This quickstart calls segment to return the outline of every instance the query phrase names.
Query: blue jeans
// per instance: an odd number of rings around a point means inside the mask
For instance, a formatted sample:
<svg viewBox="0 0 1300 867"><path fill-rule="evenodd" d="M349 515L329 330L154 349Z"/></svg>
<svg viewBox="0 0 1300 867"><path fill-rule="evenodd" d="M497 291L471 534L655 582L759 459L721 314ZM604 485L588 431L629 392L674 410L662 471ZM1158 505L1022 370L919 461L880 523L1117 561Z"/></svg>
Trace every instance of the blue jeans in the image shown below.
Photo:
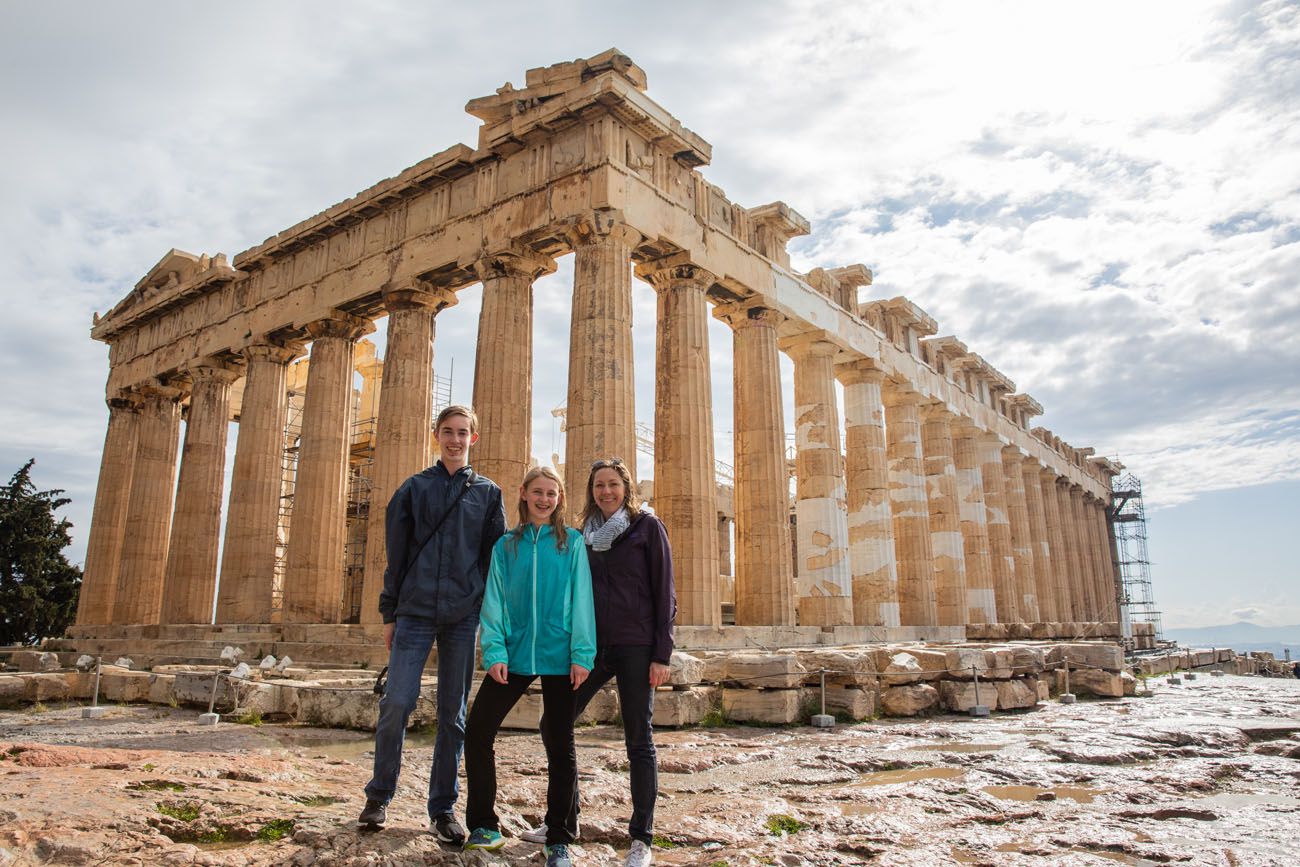
<svg viewBox="0 0 1300 867"><path fill-rule="evenodd" d="M437 648L437 731L429 781L428 812L430 817L451 813L458 796L457 772L461 757L465 735L466 705L475 665L475 643L479 615L475 613L455 623L442 625L421 618L397 617L391 652L386 691L380 702L380 711L376 729L373 777L365 788L366 798L387 804L395 792L400 769L406 727L419 695L423 670L435 641Z"/></svg>

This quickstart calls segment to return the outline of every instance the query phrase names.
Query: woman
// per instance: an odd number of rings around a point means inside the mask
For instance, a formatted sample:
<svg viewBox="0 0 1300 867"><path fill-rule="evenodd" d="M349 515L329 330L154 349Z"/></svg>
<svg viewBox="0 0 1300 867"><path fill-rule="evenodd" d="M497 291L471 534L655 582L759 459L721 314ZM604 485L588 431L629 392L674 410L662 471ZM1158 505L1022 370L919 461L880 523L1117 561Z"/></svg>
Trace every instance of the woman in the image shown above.
<svg viewBox="0 0 1300 867"><path fill-rule="evenodd" d="M618 457L593 463L587 483L583 530L591 571L595 607L597 650L594 668L577 692L575 715L580 715L596 692L613 677L617 680L628 761L633 810L629 826L631 845L624 867L645 867L651 863L654 807L657 795L657 769L652 724L654 690L668 681L676 603L670 545L663 524L640 504L628 469ZM544 826L522 836L537 843L546 832ZM575 793L572 825L576 830L577 800Z"/></svg>
<svg viewBox="0 0 1300 867"><path fill-rule="evenodd" d="M494 742L503 720L534 679L541 678L545 717L541 729L548 764L546 867L572 867L568 847L576 835L577 814L573 811L577 778L573 723L576 692L591 670L596 649L591 579L581 534L565 526L563 488L555 471L541 466L528 472L519 491L519 524L494 545L482 608L480 640L485 675L466 723L467 822L473 830L463 848L493 851L504 845L494 804L497 791Z"/></svg>

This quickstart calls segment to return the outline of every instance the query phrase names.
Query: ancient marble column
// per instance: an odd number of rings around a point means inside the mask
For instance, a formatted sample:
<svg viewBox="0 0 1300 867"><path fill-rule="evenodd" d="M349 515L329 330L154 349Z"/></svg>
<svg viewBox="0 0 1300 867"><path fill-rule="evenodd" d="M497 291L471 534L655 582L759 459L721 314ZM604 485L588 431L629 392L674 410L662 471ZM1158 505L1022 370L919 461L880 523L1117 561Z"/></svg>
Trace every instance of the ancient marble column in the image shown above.
<svg viewBox="0 0 1300 867"><path fill-rule="evenodd" d="M731 553L731 519L720 514L717 521L719 572L721 576L732 576Z"/></svg>
<svg viewBox="0 0 1300 867"><path fill-rule="evenodd" d="M882 392L885 413L890 485L890 503L895 542L901 625L938 626L933 550L926 491L919 416L920 395L891 380L886 380Z"/></svg>
<svg viewBox="0 0 1300 867"><path fill-rule="evenodd" d="M594 460L619 456L636 482L636 450L632 336L631 251L640 241L639 232L599 211L591 219L577 224L570 236L575 252L566 423L566 476L569 510L576 518L585 506L585 483Z"/></svg>
<svg viewBox="0 0 1300 867"><path fill-rule="evenodd" d="M1045 509L1039 475L1041 467L1033 458L1027 458L1021 462L1022 484L1024 491L1033 556L1036 591L1039 608L1039 621L1044 622L1059 621L1053 576L1053 569Z"/></svg>
<svg viewBox="0 0 1300 867"><path fill-rule="evenodd" d="M1071 484L1069 492L1071 513L1073 518L1068 527L1074 538L1074 545L1077 552L1079 579L1076 586L1077 592L1076 603L1081 604L1085 613L1084 620L1090 622L1099 621L1099 615L1095 593L1096 578L1087 525L1085 520L1086 510L1083 491L1080 486Z"/></svg>
<svg viewBox="0 0 1300 867"><path fill-rule="evenodd" d="M1103 546L1101 528L1098 522L1099 508L1099 500L1090 493L1085 493L1083 500L1083 523L1092 562L1093 584L1093 597L1095 602L1098 620L1103 622L1114 620L1113 601L1115 596L1112 577L1113 571L1110 560L1108 546Z"/></svg>
<svg viewBox="0 0 1300 867"><path fill-rule="evenodd" d="M1044 467L1039 470L1039 482L1042 495L1052 571L1053 596L1056 604L1056 622L1070 623L1076 620L1070 586L1071 578L1070 553L1062 527L1063 517L1060 506L1061 499L1057 483L1058 476L1054 470Z"/></svg>
<svg viewBox="0 0 1300 867"><path fill-rule="evenodd" d="M385 523L387 504L403 480L426 468L431 446L435 315L457 302L454 291L428 286L417 288L390 289L383 292L384 307L388 311L383 381L380 391L366 541L360 617L361 623L381 623L378 603L387 564ZM496 379L499 392L519 384L519 378ZM481 471L477 443L470 453L476 471ZM487 400L495 414L503 401ZM487 353L483 343L479 342L479 359ZM488 303L485 285L484 309L497 306ZM531 403L526 403L524 412L531 417ZM491 371L490 377L506 376L500 371ZM480 415L480 430L485 429L484 416ZM476 415L479 390L476 378ZM476 364L477 375L484 372ZM485 338L480 327L480 341ZM520 375L529 368L519 368Z"/></svg>
<svg viewBox="0 0 1300 867"><path fill-rule="evenodd" d="M886 453L885 421L881 392L885 374L866 359L837 365L837 375L844 386L845 424L846 497L848 516L848 536L855 625L896 627L900 625L898 579L891 512L888 461Z"/></svg>
<svg viewBox="0 0 1300 867"><path fill-rule="evenodd" d="M926 489L935 573L937 611L940 625L965 625L968 621L968 593L951 423L953 415L943 404L932 404L922 406L922 446L926 479Z"/></svg>
<svg viewBox="0 0 1300 867"><path fill-rule="evenodd" d="M191 399L186 423L164 583L161 622L167 624L208 624L212 622L217 575L221 512L225 477L227 434L230 418L230 388L241 372L217 359L207 359L186 369L191 378Z"/></svg>
<svg viewBox="0 0 1300 867"><path fill-rule="evenodd" d="M509 502L528 469L531 457L531 439L533 364L533 283L538 277L555 272L555 261L524 250L504 250L478 260L474 266L483 288L476 349L473 405L479 420L480 438L471 451L473 467L482 475L498 483Z"/></svg>
<svg viewBox="0 0 1300 867"><path fill-rule="evenodd" d="M88 540L76 619L77 625L99 625L113 623L112 616L136 450L139 400L132 395L108 398L109 416Z"/></svg>
<svg viewBox="0 0 1300 867"><path fill-rule="evenodd" d="M142 399L137 424L138 433L113 611L113 624L158 624L161 608L164 570L166 565L175 485L182 391L175 387L152 384L138 389Z"/></svg>
<svg viewBox="0 0 1300 867"><path fill-rule="evenodd" d="M1014 563L1015 582L1020 603L1020 621L1028 623L1035 623L1041 620L1037 589L1036 563L1022 469L1024 455L1015 446L1007 446L1001 451L1005 475L1005 489Z"/></svg>
<svg viewBox="0 0 1300 867"><path fill-rule="evenodd" d="M1015 565L1005 489L1005 471L1002 464L1002 444L996 435L986 434L977 439L977 452L981 466L981 480L983 485L990 543L990 559L996 596L998 621L1004 623L1021 622L1019 595L1016 582Z"/></svg>
<svg viewBox="0 0 1300 867"><path fill-rule="evenodd" d="M1060 530L1065 554L1063 571L1066 578L1065 592L1069 594L1071 612L1075 622L1087 622L1091 616L1082 593L1083 577L1078 539L1075 529L1076 525L1069 480L1059 476L1055 484L1055 495L1057 499L1060 516Z"/></svg>
<svg viewBox="0 0 1300 867"><path fill-rule="evenodd" d="M353 350L356 339L374 329L370 321L336 310L331 316L309 323L306 328L312 340L302 424L291 528L286 561L282 618L284 623L332 623L340 621L346 526L347 472L351 430Z"/></svg>
<svg viewBox="0 0 1300 867"><path fill-rule="evenodd" d="M637 274L657 290L654 492L655 510L665 525L671 543L678 604L677 624L721 626L721 611L717 527L717 491L713 438L713 419L708 331L709 309L706 294L716 277L689 262L676 258L651 262L637 268Z"/></svg>
<svg viewBox="0 0 1300 867"><path fill-rule="evenodd" d="M983 433L966 420L953 424L953 445L960 513L967 587L968 623L998 623L994 582L989 543L987 508L985 502L978 442Z"/></svg>
<svg viewBox="0 0 1300 867"><path fill-rule="evenodd" d="M1099 591L1105 621L1116 622L1120 620L1118 579L1108 514L1110 505L1106 500L1096 499L1093 506L1093 517L1096 536L1096 544L1099 551L1102 568L1102 579L1099 585Z"/></svg>
<svg viewBox="0 0 1300 867"><path fill-rule="evenodd" d="M835 345L815 333L787 339L781 345L794 361L795 383L797 571L799 625L835 626L853 624L852 581L848 556L848 536L844 470L834 372Z"/></svg>
<svg viewBox="0 0 1300 867"><path fill-rule="evenodd" d="M776 328L783 318L778 312L759 306L731 306L715 309L715 314L733 328L735 492L735 619L737 625L793 625L795 621L795 596L789 525L789 501L781 386Z"/></svg>
<svg viewBox="0 0 1300 867"><path fill-rule="evenodd" d="M230 491L216 611L216 623L270 623L272 605L272 579L276 561L276 536L281 503L287 414L286 374L289 363L303 351L299 345L285 346L262 337L240 351L247 364Z"/></svg>

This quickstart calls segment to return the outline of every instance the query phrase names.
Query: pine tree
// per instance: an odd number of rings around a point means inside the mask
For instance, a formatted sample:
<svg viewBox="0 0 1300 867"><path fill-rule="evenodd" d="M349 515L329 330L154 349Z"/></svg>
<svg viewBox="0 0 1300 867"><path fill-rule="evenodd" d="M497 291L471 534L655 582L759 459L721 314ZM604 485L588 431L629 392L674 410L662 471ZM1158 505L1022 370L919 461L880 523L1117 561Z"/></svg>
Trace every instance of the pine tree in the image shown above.
<svg viewBox="0 0 1300 867"><path fill-rule="evenodd" d="M0 645L34 644L44 637L60 636L73 620L82 577L81 569L69 563L61 552L71 543L68 531L72 524L66 519L56 519L54 512L71 502L62 496L63 490L38 491L29 476L35 461L34 457L14 474L9 484L0 490Z"/></svg>

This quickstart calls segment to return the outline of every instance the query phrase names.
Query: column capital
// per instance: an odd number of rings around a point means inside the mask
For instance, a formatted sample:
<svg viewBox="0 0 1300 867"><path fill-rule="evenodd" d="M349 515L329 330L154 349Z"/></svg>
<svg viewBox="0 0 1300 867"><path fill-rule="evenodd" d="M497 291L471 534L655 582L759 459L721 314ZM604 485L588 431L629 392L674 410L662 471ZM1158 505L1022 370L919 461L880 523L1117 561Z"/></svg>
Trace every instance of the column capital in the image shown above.
<svg viewBox="0 0 1300 867"><path fill-rule="evenodd" d="M304 344L300 341L291 341L279 342L262 335L249 340L239 351L246 361L271 361L286 365L296 358L305 354Z"/></svg>
<svg viewBox="0 0 1300 867"><path fill-rule="evenodd" d="M893 379L886 379L882 391L882 402L886 407L899 406L918 406L924 401L924 397L919 393Z"/></svg>
<svg viewBox="0 0 1300 867"><path fill-rule="evenodd" d="M853 360L838 362L835 367L836 376L843 385L850 385L864 383L870 383L880 386L887 374L880 368L875 360L870 358L854 358Z"/></svg>
<svg viewBox="0 0 1300 867"><path fill-rule="evenodd" d="M829 333L820 329L814 329L779 338L778 347L793 358L824 357L834 356L839 350L838 346L829 340Z"/></svg>
<svg viewBox="0 0 1300 867"><path fill-rule="evenodd" d="M957 415L949 409L947 405L941 401L930 401L921 404L920 409L921 417L923 421L947 421L950 425L957 419Z"/></svg>
<svg viewBox="0 0 1300 867"><path fill-rule="evenodd" d="M354 340L375 330L373 323L368 319L337 310L332 310L328 315L319 319L306 323L304 327L313 340L332 337Z"/></svg>
<svg viewBox="0 0 1300 867"><path fill-rule="evenodd" d="M184 365L184 370L191 380L192 385L197 382L212 381L227 384L232 383L243 375L241 365L219 358L209 356L191 361Z"/></svg>
<svg viewBox="0 0 1300 867"><path fill-rule="evenodd" d="M742 328L759 326L776 328L788 318L778 310L763 305L760 299L755 299L720 305L713 309L713 316L731 326L734 331Z"/></svg>
<svg viewBox="0 0 1300 867"><path fill-rule="evenodd" d="M621 241L630 247L635 247L645 238L641 233L624 221L621 210L595 210L574 220L563 228L563 234L574 248L602 242L611 239Z"/></svg>
<svg viewBox="0 0 1300 867"><path fill-rule="evenodd" d="M954 419L952 423L954 438L973 439L981 436L985 433L984 429L976 425L973 419L963 415L957 415Z"/></svg>
<svg viewBox="0 0 1300 867"><path fill-rule="evenodd" d="M1002 449L1002 454L1003 462L1007 464L1018 465L1023 461L1028 460L1028 458L1016 445L1005 445Z"/></svg>
<svg viewBox="0 0 1300 867"><path fill-rule="evenodd" d="M165 383L160 380L154 379L137 385L133 389L134 393L138 395L142 402L177 402L188 393L188 389L180 387L173 380Z"/></svg>
<svg viewBox="0 0 1300 867"><path fill-rule="evenodd" d="M417 285L403 288L386 288L381 291L382 303L389 314L399 311L417 309L429 309L435 314L448 307L455 305L459 301L455 290L435 286L421 280Z"/></svg>
<svg viewBox="0 0 1300 867"><path fill-rule="evenodd" d="M106 398L106 403L111 411L139 412L141 400L139 395L124 391L115 396Z"/></svg>
<svg viewBox="0 0 1300 867"><path fill-rule="evenodd" d="M1040 464L1038 472L1042 480L1054 482L1060 478L1059 474L1054 469L1050 467L1043 466Z"/></svg>
<svg viewBox="0 0 1300 867"><path fill-rule="evenodd" d="M692 262L687 253L677 253L669 256L638 264L634 270L637 277L648 283L660 292L670 288L683 287L705 292L716 282L717 276Z"/></svg>
<svg viewBox="0 0 1300 867"><path fill-rule="evenodd" d="M531 280L556 271L557 265L553 258L539 254L531 250L511 246L487 253L472 263L470 267L481 282L494 278L521 277Z"/></svg>

